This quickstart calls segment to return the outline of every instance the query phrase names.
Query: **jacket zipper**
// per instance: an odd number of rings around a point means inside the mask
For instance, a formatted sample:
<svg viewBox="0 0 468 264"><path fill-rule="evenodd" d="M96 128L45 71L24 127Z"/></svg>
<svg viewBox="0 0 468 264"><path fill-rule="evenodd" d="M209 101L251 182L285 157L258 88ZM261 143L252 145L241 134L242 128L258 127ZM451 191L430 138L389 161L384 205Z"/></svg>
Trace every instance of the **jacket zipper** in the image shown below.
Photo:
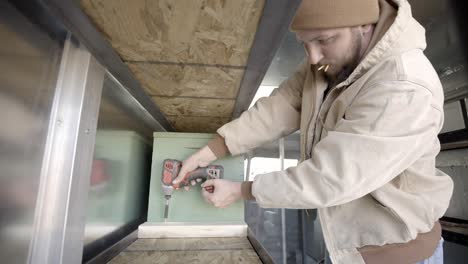
<svg viewBox="0 0 468 264"><path fill-rule="evenodd" d="M316 121L316 125L314 126L313 133L313 138L311 144L310 150L308 150L308 154L309 158L311 158L312 150L316 141L316 138L317 122L319 120L323 106L327 101L327 100L330 96L337 88L336 86L332 88L331 88L326 95L321 104L318 110ZM311 119L308 126L309 128L310 126ZM308 133L308 128L307 131Z"/></svg>

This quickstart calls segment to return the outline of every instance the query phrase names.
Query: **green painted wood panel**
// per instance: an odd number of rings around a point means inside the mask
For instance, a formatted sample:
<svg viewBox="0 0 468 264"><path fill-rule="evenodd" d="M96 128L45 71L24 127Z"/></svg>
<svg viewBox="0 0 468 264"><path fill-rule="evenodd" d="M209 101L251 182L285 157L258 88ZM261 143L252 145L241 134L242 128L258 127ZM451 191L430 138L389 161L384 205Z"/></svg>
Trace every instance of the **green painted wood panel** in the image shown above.
<svg viewBox="0 0 468 264"><path fill-rule="evenodd" d="M150 190L148 217L148 222L163 222L164 204L165 199L162 192L161 181L162 164L164 159L177 159L183 161L199 149L207 144L214 134L187 133L178 133L156 132L154 138ZM168 222L200 222L204 223L209 222L244 222L244 205L242 201L239 201L227 208L220 209L207 204L204 200L201 193L201 188L199 184L188 191L180 190L173 193L170 206ZM224 166L224 178L234 181L242 182L244 179L244 164L242 155L241 156L229 157L218 160L212 164Z"/></svg>
<svg viewBox="0 0 468 264"><path fill-rule="evenodd" d="M85 243L91 242L113 231L117 228L140 218L145 214L146 206L145 207L146 199L145 190L148 184L149 171L150 163L148 159L151 149L151 143L143 138L135 132L131 131L122 131L98 130L96 136L94 155L94 162L100 162L101 166L93 166L90 178L97 177L97 179L91 179L90 188L88 195L85 234Z"/></svg>

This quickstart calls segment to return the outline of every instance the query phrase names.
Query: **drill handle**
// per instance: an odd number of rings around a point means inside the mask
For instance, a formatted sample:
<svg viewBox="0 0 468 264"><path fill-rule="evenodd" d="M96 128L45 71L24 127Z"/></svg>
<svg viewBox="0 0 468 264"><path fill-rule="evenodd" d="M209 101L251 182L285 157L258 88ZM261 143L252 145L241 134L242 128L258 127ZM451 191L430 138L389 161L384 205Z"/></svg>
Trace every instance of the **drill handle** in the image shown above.
<svg viewBox="0 0 468 264"><path fill-rule="evenodd" d="M211 179L218 179L223 178L223 166L213 165L207 167L199 168L193 171L188 173L184 178L183 183L188 184L193 180L201 179L204 181Z"/></svg>
<svg viewBox="0 0 468 264"><path fill-rule="evenodd" d="M218 179L223 178L224 170L222 166L216 165L212 165L205 167L199 168L186 174L181 181L177 184L173 186L172 182L178 175L182 167L182 162L177 160L170 159L166 159L163 163L163 168L161 182L162 180L163 185L178 188L190 185L190 182L193 180L201 179L205 181L209 179Z"/></svg>

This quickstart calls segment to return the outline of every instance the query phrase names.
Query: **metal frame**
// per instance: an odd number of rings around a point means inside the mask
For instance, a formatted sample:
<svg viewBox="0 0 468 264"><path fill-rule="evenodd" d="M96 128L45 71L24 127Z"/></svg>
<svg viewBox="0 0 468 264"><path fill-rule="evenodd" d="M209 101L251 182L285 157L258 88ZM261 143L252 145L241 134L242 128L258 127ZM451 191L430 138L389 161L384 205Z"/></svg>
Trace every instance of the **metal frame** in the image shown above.
<svg viewBox="0 0 468 264"><path fill-rule="evenodd" d="M465 102L466 98L464 98L459 101L462 112L463 117L464 121L465 128L468 128L468 113L467 108ZM468 87L467 88L468 90Z"/></svg>
<svg viewBox="0 0 468 264"><path fill-rule="evenodd" d="M115 99L115 103L119 103L122 107L130 110L138 116L141 121L145 123L147 126L152 128L153 132L165 132L166 130L154 117L147 109L143 107L139 101L135 98L133 96L118 79L113 76L110 72L106 70L106 77L104 81L104 86L109 85L105 80L112 82L112 93L104 93L107 97L112 97Z"/></svg>
<svg viewBox="0 0 468 264"><path fill-rule="evenodd" d="M282 243L282 256L283 264L287 264L287 259L286 230L286 213L284 208L281 208L281 213ZM284 137L279 139L279 146L280 170L283 171L284 169L285 149L285 141Z"/></svg>
<svg viewBox="0 0 468 264"><path fill-rule="evenodd" d="M280 47L283 39L286 35L291 21L301 1L300 0L278 1L270 1L266 0L265 3L262 16L260 20L251 50L248 59L247 66L241 84L237 97L233 114L233 118L239 117L241 113L247 110L259 87L277 51Z"/></svg>
<svg viewBox="0 0 468 264"><path fill-rule="evenodd" d="M97 264L106 263L110 261L118 255L134 242L138 239L138 232L137 228L139 224L135 224L145 222L142 220L125 226L116 231L102 239L116 241L111 247L107 248L100 240L96 241L96 245L92 245L95 249L95 250L101 252L94 257L90 259L86 254L83 258L83 263L92 264ZM128 234L125 237L119 240L116 238L120 237L120 233Z"/></svg>
<svg viewBox="0 0 468 264"><path fill-rule="evenodd" d="M85 224L85 213L97 126L97 121L105 72L103 68L84 47L80 46L69 36L65 43L51 114L48 137L46 143L35 216L33 235L30 247L29 263L80 263L82 258L84 228Z"/></svg>
<svg viewBox="0 0 468 264"><path fill-rule="evenodd" d="M468 130L467 128L465 129L448 132L441 134L438 135L439 140L442 145L445 145L450 143L463 142L468 140Z"/></svg>
<svg viewBox="0 0 468 264"><path fill-rule="evenodd" d="M274 264L274 262L270 255L269 256L268 252L257 239L255 236L255 235L249 227L247 230L247 237L253 248L256 252L263 264Z"/></svg>
<svg viewBox="0 0 468 264"><path fill-rule="evenodd" d="M104 65L113 76L118 76L119 81L128 91L154 118L167 132L175 131L163 114L143 89L133 75L126 64L122 61L120 57L114 50L110 44L95 27L88 17L82 10L78 0L42 0L44 4L54 17L60 20L71 33L91 52L102 65Z"/></svg>

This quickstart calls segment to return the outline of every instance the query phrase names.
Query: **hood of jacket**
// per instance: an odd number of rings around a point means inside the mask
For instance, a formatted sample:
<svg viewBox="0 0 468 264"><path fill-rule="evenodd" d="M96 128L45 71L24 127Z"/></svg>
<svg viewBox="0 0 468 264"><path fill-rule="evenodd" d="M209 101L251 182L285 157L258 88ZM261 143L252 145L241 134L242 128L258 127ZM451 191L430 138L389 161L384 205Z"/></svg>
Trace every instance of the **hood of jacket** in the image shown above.
<svg viewBox="0 0 468 264"><path fill-rule="evenodd" d="M349 85L358 79L373 67L387 58L406 51L416 49L424 50L426 46L425 30L412 16L411 7L407 0L380 0L380 17L375 27L373 37L364 57L355 69L345 81L338 85L338 87Z"/></svg>

